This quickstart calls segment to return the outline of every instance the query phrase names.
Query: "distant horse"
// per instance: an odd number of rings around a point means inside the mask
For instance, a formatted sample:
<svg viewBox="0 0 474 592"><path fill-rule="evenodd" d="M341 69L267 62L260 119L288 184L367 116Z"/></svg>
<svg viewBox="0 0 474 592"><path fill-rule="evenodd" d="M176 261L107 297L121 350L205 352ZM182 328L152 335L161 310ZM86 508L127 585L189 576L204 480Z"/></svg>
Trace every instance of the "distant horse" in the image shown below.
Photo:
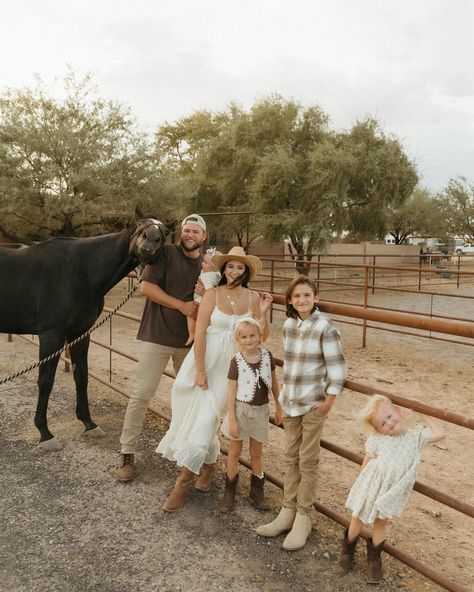
<svg viewBox="0 0 474 592"><path fill-rule="evenodd" d="M39 360L44 359L83 334L92 326L102 312L105 294L141 262L146 263L154 262L159 258L168 230L164 224L152 218L144 218L132 227L121 232L89 238L56 238L27 248L16 250L0 249L0 333L35 334L39 336ZM91 435L103 435L102 431L90 418L87 389L88 385L88 360L89 336L70 348L76 391L76 416L85 425L85 433ZM34 423L40 433L40 447L46 450L58 450L62 447L47 427L47 407L54 380L59 358L55 358L39 367L38 383L39 393Z"/></svg>

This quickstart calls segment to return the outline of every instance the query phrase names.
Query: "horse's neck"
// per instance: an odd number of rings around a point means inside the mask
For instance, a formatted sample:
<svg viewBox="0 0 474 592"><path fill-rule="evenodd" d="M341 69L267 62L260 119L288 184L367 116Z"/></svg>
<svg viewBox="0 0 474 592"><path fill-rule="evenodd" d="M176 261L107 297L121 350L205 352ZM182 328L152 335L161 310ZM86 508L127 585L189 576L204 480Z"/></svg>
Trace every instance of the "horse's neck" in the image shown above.
<svg viewBox="0 0 474 592"><path fill-rule="evenodd" d="M104 295L134 268L136 262L129 256L130 231L125 230L119 233L96 237L85 243L85 247L83 253L85 259L83 263L87 270L87 274L91 283L91 289L98 295Z"/></svg>

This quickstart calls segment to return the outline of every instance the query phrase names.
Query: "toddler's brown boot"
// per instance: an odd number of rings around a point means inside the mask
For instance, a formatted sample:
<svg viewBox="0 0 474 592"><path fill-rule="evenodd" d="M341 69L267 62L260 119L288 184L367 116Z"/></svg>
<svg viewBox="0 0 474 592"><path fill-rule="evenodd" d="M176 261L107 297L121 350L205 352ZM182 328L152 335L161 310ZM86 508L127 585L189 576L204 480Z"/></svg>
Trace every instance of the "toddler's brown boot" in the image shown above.
<svg viewBox="0 0 474 592"><path fill-rule="evenodd" d="M342 569L344 573L348 572L352 569L353 565L355 550L359 537L357 536L353 541L349 542L348 537L348 529L344 530L344 535L341 552L339 560L339 565Z"/></svg>
<svg viewBox="0 0 474 592"><path fill-rule="evenodd" d="M379 584L382 578L383 573L382 569L382 565L381 554L384 541L376 546L373 545L372 539L367 539L367 558L368 562L367 579L368 584Z"/></svg>

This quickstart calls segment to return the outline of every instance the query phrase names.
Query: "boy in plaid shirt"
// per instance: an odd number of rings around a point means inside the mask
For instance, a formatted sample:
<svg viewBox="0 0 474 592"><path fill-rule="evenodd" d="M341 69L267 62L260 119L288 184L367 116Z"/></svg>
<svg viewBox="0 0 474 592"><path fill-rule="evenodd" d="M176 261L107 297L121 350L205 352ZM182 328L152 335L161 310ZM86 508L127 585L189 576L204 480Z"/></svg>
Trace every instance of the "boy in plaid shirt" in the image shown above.
<svg viewBox="0 0 474 592"><path fill-rule="evenodd" d="M337 396L341 393L347 372L338 332L329 317L320 313L317 307L317 284L306 276L299 276L291 282L286 292L287 318L283 327L284 365L283 389L280 398L284 414L283 419L286 448L286 464L283 506L277 518L270 523L257 528L256 533L262 536L273 537L290 530L281 547L287 550L296 550L304 547L311 530L310 512L315 501L321 434L325 419Z"/></svg>

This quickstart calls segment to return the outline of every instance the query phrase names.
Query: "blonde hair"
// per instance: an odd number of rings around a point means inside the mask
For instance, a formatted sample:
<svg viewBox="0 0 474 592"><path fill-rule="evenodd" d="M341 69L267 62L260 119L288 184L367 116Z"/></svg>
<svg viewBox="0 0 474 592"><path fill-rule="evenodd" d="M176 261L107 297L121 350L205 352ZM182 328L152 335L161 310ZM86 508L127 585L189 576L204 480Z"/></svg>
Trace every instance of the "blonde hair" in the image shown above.
<svg viewBox="0 0 474 592"><path fill-rule="evenodd" d="M378 431L373 424L372 421L380 404L384 403L390 405L388 406L393 407L393 403L387 396L376 394L371 396L369 400L356 416L357 419L364 431L370 433L378 433Z"/></svg>
<svg viewBox="0 0 474 592"><path fill-rule="evenodd" d="M247 317L237 322L234 328L234 335L236 340L238 340L242 329L248 326L255 326L258 330L261 338L262 336L262 327L259 321L251 317Z"/></svg>

